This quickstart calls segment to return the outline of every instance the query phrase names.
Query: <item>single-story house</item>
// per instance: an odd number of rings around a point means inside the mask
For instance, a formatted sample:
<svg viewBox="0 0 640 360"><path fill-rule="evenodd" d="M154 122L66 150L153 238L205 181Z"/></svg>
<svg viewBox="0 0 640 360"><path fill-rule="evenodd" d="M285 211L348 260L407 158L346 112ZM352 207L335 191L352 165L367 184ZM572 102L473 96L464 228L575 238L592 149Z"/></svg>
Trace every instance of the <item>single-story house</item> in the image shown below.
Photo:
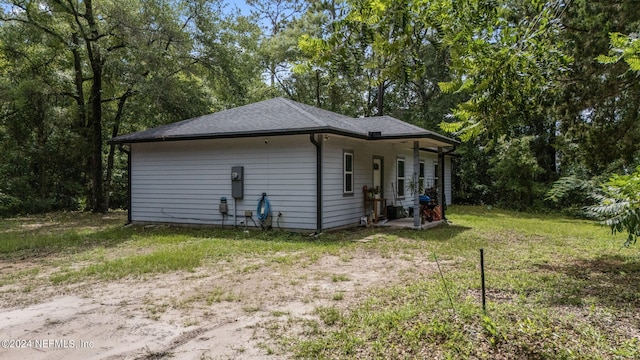
<svg viewBox="0 0 640 360"><path fill-rule="evenodd" d="M223 225L253 223L266 209L262 194L266 194L273 226L287 229L320 231L328 229L357 225L376 208L375 215L380 215L391 206L410 208L418 205L418 194L411 191L412 180L416 178L426 187L437 187L439 203L451 203L451 155L457 141L388 116L353 118L283 98L275 98L114 138L109 142L129 146L129 221L136 223L173 223Z"/></svg>

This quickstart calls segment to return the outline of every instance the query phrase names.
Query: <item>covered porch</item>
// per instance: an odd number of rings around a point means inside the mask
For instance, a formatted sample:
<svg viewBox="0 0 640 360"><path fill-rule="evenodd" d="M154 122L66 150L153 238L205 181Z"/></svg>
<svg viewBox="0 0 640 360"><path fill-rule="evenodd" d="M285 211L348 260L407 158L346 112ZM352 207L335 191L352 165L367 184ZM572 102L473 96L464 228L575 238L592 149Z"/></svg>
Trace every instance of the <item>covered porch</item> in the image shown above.
<svg viewBox="0 0 640 360"><path fill-rule="evenodd" d="M376 226L387 226L420 229L430 228L438 225L440 220L446 220L446 205L450 199L450 187L451 177L444 174L451 171L451 161L445 167L445 156L454 156L455 146L424 138L387 140L383 142L394 142L406 151L401 154L397 155L397 172L391 184L392 191L384 191L384 182L380 178L384 166L382 162L383 158L374 156L373 163L373 186L363 186L364 212L367 223ZM400 188L405 190L399 195Z"/></svg>

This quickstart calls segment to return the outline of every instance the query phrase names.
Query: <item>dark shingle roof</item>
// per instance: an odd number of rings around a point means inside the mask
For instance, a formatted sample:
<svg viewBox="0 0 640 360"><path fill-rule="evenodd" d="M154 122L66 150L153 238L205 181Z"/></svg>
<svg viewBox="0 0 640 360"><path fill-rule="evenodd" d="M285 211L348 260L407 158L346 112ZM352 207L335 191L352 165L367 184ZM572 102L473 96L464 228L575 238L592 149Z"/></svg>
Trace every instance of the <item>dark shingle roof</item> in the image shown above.
<svg viewBox="0 0 640 360"><path fill-rule="evenodd" d="M380 139L415 138L435 140L437 146L457 145L457 141L388 116L363 118L354 118L282 98L276 98L259 102L142 131L113 138L110 143L129 143L177 140L222 138L294 134L330 133L365 139ZM381 136L372 136L371 132L379 132Z"/></svg>

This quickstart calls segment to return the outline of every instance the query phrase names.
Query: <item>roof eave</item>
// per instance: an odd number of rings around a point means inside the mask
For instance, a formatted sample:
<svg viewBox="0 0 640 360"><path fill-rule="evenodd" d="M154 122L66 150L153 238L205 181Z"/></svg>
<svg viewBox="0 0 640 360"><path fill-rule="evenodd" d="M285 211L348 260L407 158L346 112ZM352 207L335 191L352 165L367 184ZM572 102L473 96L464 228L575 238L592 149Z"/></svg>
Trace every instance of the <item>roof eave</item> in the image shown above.
<svg viewBox="0 0 640 360"><path fill-rule="evenodd" d="M331 127L316 127L318 128L295 129L246 132L213 133L207 134L185 135L157 137L138 138L128 139L125 135L121 138L113 138L108 141L109 144L125 144L176 141L222 139L249 137L274 136L301 135L324 133L338 135L365 140L370 140L374 141L381 140L410 140L431 139L444 144L444 146L454 146L459 144L459 142L441 135L433 133L403 134L372 136L365 134L347 131Z"/></svg>
<svg viewBox="0 0 640 360"><path fill-rule="evenodd" d="M133 138L134 139L123 137L122 139L114 138L107 142L111 144L121 144L144 143L156 142L177 141L200 140L218 139L241 138L268 136L301 135L325 132L327 131L321 127L316 129L285 130L267 131L237 132L201 134L189 135L165 136L159 137Z"/></svg>

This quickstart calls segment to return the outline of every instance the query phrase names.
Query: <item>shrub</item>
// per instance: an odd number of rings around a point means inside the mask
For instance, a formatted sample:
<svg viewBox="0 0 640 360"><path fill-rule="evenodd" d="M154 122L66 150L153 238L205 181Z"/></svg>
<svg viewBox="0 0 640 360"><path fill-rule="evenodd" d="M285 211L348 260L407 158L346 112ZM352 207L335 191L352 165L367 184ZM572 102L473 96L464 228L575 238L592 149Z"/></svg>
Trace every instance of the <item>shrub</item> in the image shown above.
<svg viewBox="0 0 640 360"><path fill-rule="evenodd" d="M602 219L604 223L610 227L613 234L626 232L628 235L624 245L629 246L636 243L637 238L640 234L640 167L639 165L633 173L626 175L620 175L614 174L602 187L603 195L597 195L600 204L594 206L588 207L593 216Z"/></svg>

